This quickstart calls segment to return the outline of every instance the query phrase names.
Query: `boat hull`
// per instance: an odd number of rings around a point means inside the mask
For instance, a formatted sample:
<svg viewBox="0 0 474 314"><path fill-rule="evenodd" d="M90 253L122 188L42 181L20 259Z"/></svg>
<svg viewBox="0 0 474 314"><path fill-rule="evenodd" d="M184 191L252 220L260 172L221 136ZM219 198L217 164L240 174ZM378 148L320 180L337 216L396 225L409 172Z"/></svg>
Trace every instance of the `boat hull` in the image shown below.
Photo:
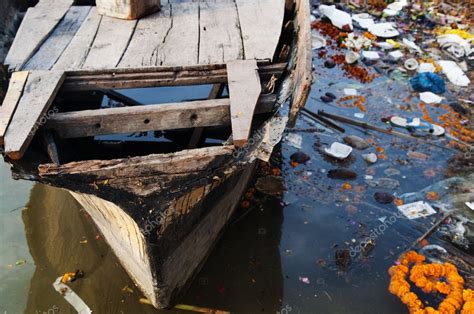
<svg viewBox="0 0 474 314"><path fill-rule="evenodd" d="M114 252L120 262L135 283L156 308L170 308L182 296L204 263L239 203L240 198L252 177L256 164L255 160L226 178L200 199L196 202L188 201L193 207L187 207L181 202L176 202L172 212L200 213L191 221L184 219L176 219L169 223L165 222L166 218L158 221L155 215L136 217L132 218L125 210L110 202L93 195L69 191L90 216ZM181 198L190 200L199 188L194 188L185 193ZM180 230L181 238L175 230ZM164 222L168 226L163 229Z"/></svg>

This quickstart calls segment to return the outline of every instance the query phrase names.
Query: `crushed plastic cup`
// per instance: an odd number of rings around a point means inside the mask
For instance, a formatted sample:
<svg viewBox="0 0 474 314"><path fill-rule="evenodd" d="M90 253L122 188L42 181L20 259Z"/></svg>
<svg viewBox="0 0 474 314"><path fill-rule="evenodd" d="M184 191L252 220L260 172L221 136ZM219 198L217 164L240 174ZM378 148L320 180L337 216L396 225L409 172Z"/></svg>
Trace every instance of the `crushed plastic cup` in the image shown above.
<svg viewBox="0 0 474 314"><path fill-rule="evenodd" d="M412 71L416 70L417 69L419 65L417 60L413 58L409 58L404 62L404 66L407 70Z"/></svg>
<svg viewBox="0 0 474 314"><path fill-rule="evenodd" d="M351 15L341 10L339 10L334 6L336 5L327 6L329 5L320 5L319 10L323 16L327 17L331 22L333 25L341 29L345 26L348 25L349 29L352 30L353 28Z"/></svg>
<svg viewBox="0 0 474 314"><path fill-rule="evenodd" d="M346 158L350 155L352 151L352 147L338 142L333 142L329 148L324 148L324 151L330 156L334 157L334 158L342 160Z"/></svg>

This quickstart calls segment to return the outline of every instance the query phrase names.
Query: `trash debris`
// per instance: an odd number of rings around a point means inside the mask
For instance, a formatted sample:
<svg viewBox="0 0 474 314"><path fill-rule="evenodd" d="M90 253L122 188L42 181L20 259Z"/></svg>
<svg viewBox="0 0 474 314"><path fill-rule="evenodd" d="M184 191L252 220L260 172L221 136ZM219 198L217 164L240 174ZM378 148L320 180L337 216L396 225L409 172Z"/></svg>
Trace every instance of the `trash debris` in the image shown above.
<svg viewBox="0 0 474 314"><path fill-rule="evenodd" d="M396 50L391 52L388 54L394 61L396 61L402 58L404 55L400 50Z"/></svg>
<svg viewBox="0 0 474 314"><path fill-rule="evenodd" d="M344 88L343 91L346 96L357 96L358 94L356 89L350 88Z"/></svg>
<svg viewBox="0 0 474 314"><path fill-rule="evenodd" d="M471 83L470 82L469 78L465 75L461 68L453 61L440 60L438 63L441 67L444 74L446 75L450 82L457 86L465 87L469 85ZM436 93L438 92L434 91L432 91Z"/></svg>
<svg viewBox="0 0 474 314"><path fill-rule="evenodd" d="M89 314L93 312L91 310L84 301L70 288L65 284L63 282L63 276L59 276L54 282L53 285L54 289L62 295L66 301L70 303L79 314Z"/></svg>
<svg viewBox="0 0 474 314"><path fill-rule="evenodd" d="M375 23L369 26L368 29L369 32L378 37L385 38L390 38L398 36L399 34L398 30L396 29L392 23L388 22L384 23Z"/></svg>
<svg viewBox="0 0 474 314"><path fill-rule="evenodd" d="M351 64L357 61L360 57L361 56L357 53L353 51L348 51L345 56L345 61L349 64Z"/></svg>
<svg viewBox="0 0 474 314"><path fill-rule="evenodd" d="M443 98L431 92L423 92L419 94L420 100L428 104L439 103L443 100Z"/></svg>
<svg viewBox="0 0 474 314"><path fill-rule="evenodd" d="M15 264L17 266L23 265L27 263L28 262L24 259L20 259L16 261Z"/></svg>
<svg viewBox="0 0 474 314"><path fill-rule="evenodd" d="M428 133L435 136L440 136L445 133L445 129L438 125L429 123L419 118L405 118L397 116L393 116L389 119L391 124L398 127L405 128L411 132L423 132Z"/></svg>
<svg viewBox="0 0 474 314"><path fill-rule="evenodd" d="M350 180L354 180L357 178L357 174L355 172L348 169L343 168L339 168L337 169L332 169L328 171L327 176L328 178L335 179Z"/></svg>
<svg viewBox="0 0 474 314"><path fill-rule="evenodd" d="M64 283L72 282L79 278L83 278L84 276L84 272L80 270L76 270L75 272L68 272L64 274L61 278L61 282Z"/></svg>
<svg viewBox="0 0 474 314"><path fill-rule="evenodd" d="M413 71L417 69L419 65L417 60L413 58L408 58L410 59L405 60L404 65L405 68L410 71Z"/></svg>
<svg viewBox="0 0 474 314"><path fill-rule="evenodd" d="M417 218L429 216L436 213L436 211L427 203L423 201L419 201L417 202L411 203L398 206L397 207L407 218L412 219L417 219Z"/></svg>
<svg viewBox="0 0 474 314"><path fill-rule="evenodd" d="M289 133L285 138L288 143L292 146L298 149L300 149L302 148L302 144L303 138L301 135L293 133Z"/></svg>
<svg viewBox="0 0 474 314"><path fill-rule="evenodd" d="M299 281L300 281L306 284L310 284L310 281L308 277L299 277Z"/></svg>
<svg viewBox="0 0 474 314"><path fill-rule="evenodd" d="M363 51L362 53L363 57L369 60L376 60L380 59L380 55L375 51Z"/></svg>
<svg viewBox="0 0 474 314"><path fill-rule="evenodd" d="M441 77L434 73L428 72L424 72L417 75L410 79L410 83L412 87L415 91L422 92L428 92L426 91L432 92L436 94L443 94L446 90L444 81Z"/></svg>
<svg viewBox="0 0 474 314"><path fill-rule="evenodd" d="M351 16L347 13L343 11L337 9L335 5L327 6L329 5L320 5L319 10L323 16L327 17L331 22L332 24L340 29L346 30L350 30L349 31L353 29Z"/></svg>
<svg viewBox="0 0 474 314"><path fill-rule="evenodd" d="M372 164L378 161L376 160L378 159L376 154L374 153L369 153L367 154L362 154L362 158L367 162Z"/></svg>
<svg viewBox="0 0 474 314"><path fill-rule="evenodd" d="M338 142L333 142L329 148L324 148L324 150L328 155L337 159L341 159L341 160L346 158L350 155L352 151L352 147L349 146Z"/></svg>
<svg viewBox="0 0 474 314"><path fill-rule="evenodd" d="M318 49L322 48L326 46L326 40L321 36L317 34L313 31L312 34L312 49Z"/></svg>
<svg viewBox="0 0 474 314"><path fill-rule="evenodd" d="M363 139L355 135L348 135L350 136L345 136L343 139L344 142L354 148L361 150L363 150L369 147L369 144Z"/></svg>

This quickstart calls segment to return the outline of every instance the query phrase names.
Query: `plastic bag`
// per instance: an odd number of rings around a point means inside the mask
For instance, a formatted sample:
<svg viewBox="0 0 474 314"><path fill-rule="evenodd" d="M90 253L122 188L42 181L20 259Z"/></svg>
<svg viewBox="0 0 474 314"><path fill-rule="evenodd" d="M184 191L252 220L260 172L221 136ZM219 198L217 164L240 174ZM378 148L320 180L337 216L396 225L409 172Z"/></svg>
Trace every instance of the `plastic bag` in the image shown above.
<svg viewBox="0 0 474 314"><path fill-rule="evenodd" d="M412 87L415 91L422 92L426 92L428 91L437 94L441 94L446 91L445 86L445 82L441 77L436 74L428 72L423 72L410 79L410 83Z"/></svg>

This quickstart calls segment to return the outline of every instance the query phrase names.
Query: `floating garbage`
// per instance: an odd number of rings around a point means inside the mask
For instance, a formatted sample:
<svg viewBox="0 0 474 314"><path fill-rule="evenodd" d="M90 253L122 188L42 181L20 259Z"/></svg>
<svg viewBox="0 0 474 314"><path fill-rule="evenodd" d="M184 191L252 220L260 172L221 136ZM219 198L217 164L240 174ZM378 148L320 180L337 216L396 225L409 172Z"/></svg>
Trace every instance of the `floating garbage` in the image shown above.
<svg viewBox="0 0 474 314"><path fill-rule="evenodd" d="M420 100L428 104L439 103L443 100L443 98L431 92L423 92L419 94Z"/></svg>
<svg viewBox="0 0 474 314"><path fill-rule="evenodd" d="M324 148L324 150L328 155L341 160L346 158L350 155L352 151L352 147L349 146L338 142L333 142L329 148Z"/></svg>
<svg viewBox="0 0 474 314"><path fill-rule="evenodd" d="M344 142L354 148L361 150L365 149L369 147L369 144L363 139L355 135L350 135L343 138L343 140Z"/></svg>
<svg viewBox="0 0 474 314"><path fill-rule="evenodd" d="M327 17L331 22L332 24L340 29L347 27L351 30L353 29L351 15L341 10L339 10L333 5L329 6L325 5L320 5L319 10L323 16Z"/></svg>
<svg viewBox="0 0 474 314"><path fill-rule="evenodd" d="M419 53L423 53L422 52L421 48L412 41L409 40L405 38L403 38L402 42L404 46Z"/></svg>
<svg viewBox="0 0 474 314"><path fill-rule="evenodd" d="M412 71L416 70L417 69L419 65L417 60L413 58L409 58L404 62L404 66L407 70Z"/></svg>
<svg viewBox="0 0 474 314"><path fill-rule="evenodd" d="M398 180L390 178L375 178L368 176L365 178L365 182L371 187L375 188L392 189L390 190L396 189L400 186L400 182Z"/></svg>
<svg viewBox="0 0 474 314"><path fill-rule="evenodd" d="M402 58L404 55L400 50L397 50L393 51L388 54L392 59L396 61Z"/></svg>
<svg viewBox="0 0 474 314"><path fill-rule="evenodd" d="M360 55L357 53L353 51L348 51L345 56L345 61L349 64L351 64L355 62L359 59Z"/></svg>
<svg viewBox="0 0 474 314"><path fill-rule="evenodd" d="M454 61L441 60L437 62L441 67L443 72L447 77L451 83L458 86L465 87L469 85L470 81L468 77L466 76L462 70Z"/></svg>
<svg viewBox="0 0 474 314"><path fill-rule="evenodd" d="M423 201L419 201L417 202L411 203L398 206L397 207L406 217L412 220L413 219L417 219L417 218L429 216L436 213L436 211L427 203Z"/></svg>
<svg viewBox="0 0 474 314"><path fill-rule="evenodd" d="M388 16L393 16L398 15L401 10L408 4L406 0L401 0L403 1L396 1L387 5L387 6L383 11L384 14Z"/></svg>
<svg viewBox="0 0 474 314"><path fill-rule="evenodd" d="M370 60L377 60L381 57L380 56L377 51L363 51L362 54L365 59Z"/></svg>
<svg viewBox="0 0 474 314"><path fill-rule="evenodd" d="M388 22L384 23L377 23L369 26L368 29L369 32L378 37L384 38L388 38L395 37L399 35L399 33L396 29L392 23Z"/></svg>
<svg viewBox="0 0 474 314"><path fill-rule="evenodd" d="M366 13L362 13L358 14L354 14L352 15L352 19L363 29L367 29L375 23L373 19L370 14Z"/></svg>
<svg viewBox="0 0 474 314"><path fill-rule="evenodd" d="M373 163L377 162L378 157L377 156L375 153L371 153L367 154L362 154L362 158L367 162L372 164Z"/></svg>
<svg viewBox="0 0 474 314"><path fill-rule="evenodd" d="M322 48L326 46L326 40L321 36L313 31L312 34L312 49L318 49Z"/></svg>
<svg viewBox="0 0 474 314"><path fill-rule="evenodd" d="M344 88L343 91L346 96L357 96L357 94L358 94L356 89L350 88Z"/></svg>
<svg viewBox="0 0 474 314"><path fill-rule="evenodd" d="M418 67L417 72L421 73L428 72L434 73L436 71L436 67L431 63L426 63L426 62L424 63L420 63Z"/></svg>
<svg viewBox="0 0 474 314"><path fill-rule="evenodd" d="M430 123L419 118L409 118L411 117L406 118L397 116L392 116L389 121L393 125L399 127L405 128L412 132L420 131L421 132L427 132L431 134L431 135L440 136L445 133L445 129L438 125Z"/></svg>
<svg viewBox="0 0 474 314"><path fill-rule="evenodd" d="M446 91L445 84L444 80L439 76L437 74L428 72L424 72L417 75L410 79L410 84L414 90L420 92L424 92L429 91L438 94L442 94Z"/></svg>

